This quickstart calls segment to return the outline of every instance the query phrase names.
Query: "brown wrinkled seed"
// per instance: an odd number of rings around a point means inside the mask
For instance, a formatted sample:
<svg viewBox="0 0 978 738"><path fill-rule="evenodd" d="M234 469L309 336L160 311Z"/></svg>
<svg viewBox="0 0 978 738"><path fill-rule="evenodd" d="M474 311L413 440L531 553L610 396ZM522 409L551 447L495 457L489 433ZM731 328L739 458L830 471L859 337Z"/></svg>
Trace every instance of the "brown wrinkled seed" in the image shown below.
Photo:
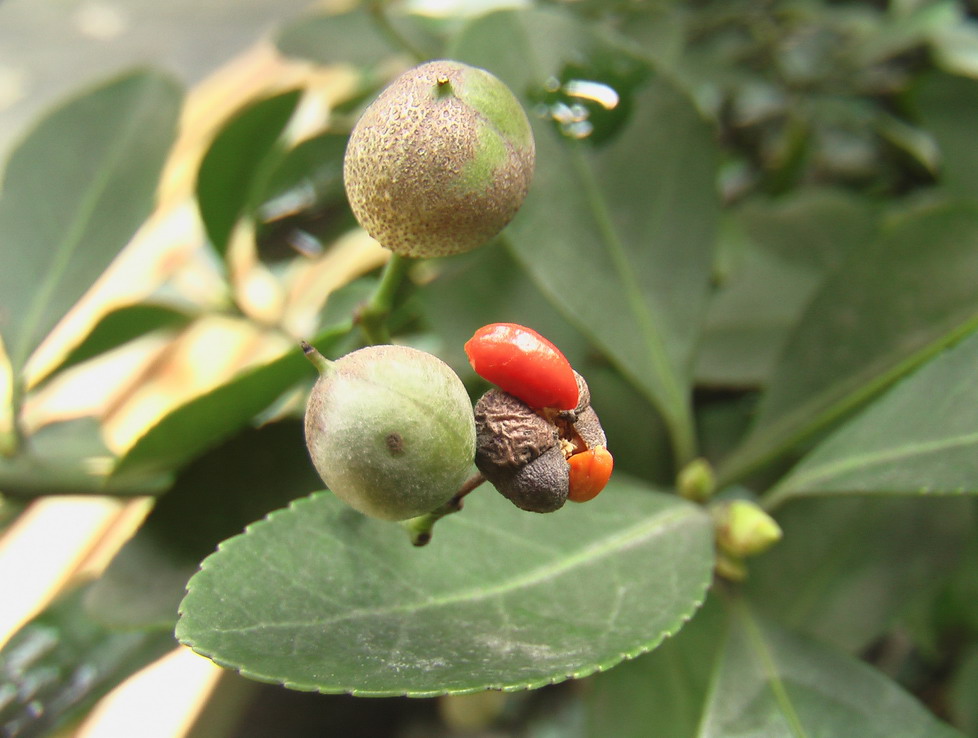
<svg viewBox="0 0 978 738"><path fill-rule="evenodd" d="M477 403L474 409L476 428L476 465L491 482L498 468L513 469L524 465L559 443L557 427L539 416L521 400L501 390L493 389L484 394Z"/></svg>
<svg viewBox="0 0 978 738"><path fill-rule="evenodd" d="M569 465L559 447L555 445L512 474L505 477L494 483L499 492L521 509L531 512L544 513L553 512L561 508L567 500L569 488Z"/></svg>
<svg viewBox="0 0 978 738"><path fill-rule="evenodd" d="M476 466L501 494L523 510L542 513L554 511L562 507L568 498L569 486L569 465L566 459L568 454L606 445L606 438L597 415L590 406L590 394L584 378L577 373L580 402L574 411L550 414L543 417L519 399L499 389L487 391L475 406L476 438Z"/></svg>

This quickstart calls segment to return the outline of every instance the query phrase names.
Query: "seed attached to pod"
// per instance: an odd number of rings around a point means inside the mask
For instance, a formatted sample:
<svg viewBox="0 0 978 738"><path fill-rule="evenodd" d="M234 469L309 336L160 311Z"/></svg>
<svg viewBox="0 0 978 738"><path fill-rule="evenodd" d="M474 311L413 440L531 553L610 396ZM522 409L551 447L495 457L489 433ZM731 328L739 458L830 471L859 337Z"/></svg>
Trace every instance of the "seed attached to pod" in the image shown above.
<svg viewBox="0 0 978 738"><path fill-rule="evenodd" d="M533 408L522 399L500 389L493 389L484 394L475 406L476 438L476 466L501 494L523 510L543 513L557 511L568 499L581 502L594 498L606 484L613 468L613 459L605 447L606 438L597 416L589 404L577 406L573 412L557 412L552 409ZM580 397L591 397L583 378L574 373Z"/></svg>
<svg viewBox="0 0 978 738"><path fill-rule="evenodd" d="M602 446L597 446L586 451L572 455L567 460L569 467L569 488L568 499L577 502L585 502L591 500L601 492L610 478L613 468L613 458L606 448Z"/></svg>
<svg viewBox="0 0 978 738"><path fill-rule="evenodd" d="M573 410L578 406L580 393L575 373L569 362L554 344L532 329L513 323L496 323L481 327L463 347L474 370L483 378L522 400L532 408L555 408L563 410Z"/></svg>
<svg viewBox="0 0 978 738"><path fill-rule="evenodd" d="M442 60L425 63L402 74L368 107L350 135L344 162L344 179L348 198L356 218L371 236L391 251L409 257L445 256L474 249L494 237L514 217L528 191L535 163L535 147L528 119L514 95L500 80L484 70L453 61Z"/></svg>
<svg viewBox="0 0 978 738"><path fill-rule="evenodd" d="M390 520L402 520L427 513L447 502L467 479L475 452L475 426L470 401L459 377L436 356L408 347L387 345L366 347L330 363L307 344L304 349L322 373L310 396L305 415L306 442L313 462L324 482L334 494L365 515Z"/></svg>

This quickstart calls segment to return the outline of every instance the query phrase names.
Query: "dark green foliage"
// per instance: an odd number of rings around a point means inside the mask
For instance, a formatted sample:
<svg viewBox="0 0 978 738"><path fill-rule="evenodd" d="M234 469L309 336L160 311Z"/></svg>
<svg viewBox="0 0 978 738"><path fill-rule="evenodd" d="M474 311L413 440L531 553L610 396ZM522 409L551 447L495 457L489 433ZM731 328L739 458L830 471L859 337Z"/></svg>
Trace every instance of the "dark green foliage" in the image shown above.
<svg viewBox="0 0 978 738"><path fill-rule="evenodd" d="M196 180L207 239L221 257L240 224L272 279L289 276L322 257L355 225L343 193L342 158L356 112L409 63L446 57L483 67L505 81L531 117L538 167L527 202L496 242L469 254L405 265L356 281L331 296L323 316L303 336L290 336L297 347L172 409L117 459L101 443L94 419L34 429L26 422L34 351L149 215L166 150L171 146L180 94L165 76L137 71L73 99L47 116L13 148L0 191L0 333L12 366L9 411L0 414L0 526L20 511L21 498L70 492L163 495L99 581L55 605L15 635L0 654L0 725L11 735L44 735L80 715L105 690L173 643L172 635L223 665L254 679L314 692L427 697L476 693L468 717L487 709L474 728L520 738L525 736L978 736L978 24L960 0L556 2L458 16L416 14L372 0L345 12L285 19L273 36L281 52L354 73L344 98L299 144L284 134L303 90L258 92L214 136ZM549 337L588 381L617 471L601 497L551 514L522 513L485 484L444 518L427 547L415 549L398 525L363 517L320 489L294 420L314 379L297 339L305 338L332 359L388 333L444 359L461 376L474 401L488 388L468 367L462 345L480 325L515 321ZM277 725L291 736L323 735L323 714L346 736L465 734L444 703L315 695L289 697L288 708L234 676L196 728L206 738L259 734L262 704L295 713ZM674 494L677 473L698 456L716 468L718 500L753 499L781 525L783 540L754 560L718 558L710 509ZM160 299L113 310L73 349L49 377L147 334L167 336L217 308ZM238 286L227 273L222 305L240 320ZM98 678L73 697L71 675L94 665ZM22 695L38 684L39 718Z"/></svg>

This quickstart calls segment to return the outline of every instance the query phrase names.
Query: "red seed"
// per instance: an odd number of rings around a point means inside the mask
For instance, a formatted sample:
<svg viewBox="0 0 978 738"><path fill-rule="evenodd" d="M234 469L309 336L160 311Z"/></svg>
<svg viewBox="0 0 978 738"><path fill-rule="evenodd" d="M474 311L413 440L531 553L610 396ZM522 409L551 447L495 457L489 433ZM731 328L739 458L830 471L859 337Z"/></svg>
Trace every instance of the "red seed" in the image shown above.
<svg viewBox="0 0 978 738"><path fill-rule="evenodd" d="M578 387L572 367L565 357L551 342L530 328L511 323L495 323L480 328L464 347L470 362L477 374L534 408L553 408L568 410L576 408L578 401Z"/></svg>
<svg viewBox="0 0 978 738"><path fill-rule="evenodd" d="M613 458L609 451L603 446L597 446L586 451L572 455L567 459L570 467L569 492L568 499L577 502L586 502L598 495L606 485L611 475L613 468Z"/></svg>

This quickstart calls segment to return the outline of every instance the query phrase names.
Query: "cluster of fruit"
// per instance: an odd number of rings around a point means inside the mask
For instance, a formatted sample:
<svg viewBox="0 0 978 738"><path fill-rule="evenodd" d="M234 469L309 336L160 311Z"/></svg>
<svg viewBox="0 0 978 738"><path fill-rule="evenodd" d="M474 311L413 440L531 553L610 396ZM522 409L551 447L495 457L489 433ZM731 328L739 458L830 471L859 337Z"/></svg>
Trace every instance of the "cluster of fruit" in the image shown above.
<svg viewBox="0 0 978 738"><path fill-rule="evenodd" d="M444 362L430 354L405 346L379 345L360 349L332 363L306 343L303 348L322 373L308 402L305 424L307 444L318 473L336 495L364 514L388 520L403 520L432 513L451 503L467 487L473 461L482 476L518 507L532 512L552 512L571 501L589 501L605 486L614 465L586 383L554 345L531 329L512 324L494 324L480 328L464 347L475 372L498 387L484 394L473 409L461 380ZM351 134L344 163L344 179L354 215L371 236L400 257L446 256L485 244L509 222L525 199L534 167L534 142L526 115L506 85L487 72L448 60L419 65L398 78L368 107Z"/></svg>

